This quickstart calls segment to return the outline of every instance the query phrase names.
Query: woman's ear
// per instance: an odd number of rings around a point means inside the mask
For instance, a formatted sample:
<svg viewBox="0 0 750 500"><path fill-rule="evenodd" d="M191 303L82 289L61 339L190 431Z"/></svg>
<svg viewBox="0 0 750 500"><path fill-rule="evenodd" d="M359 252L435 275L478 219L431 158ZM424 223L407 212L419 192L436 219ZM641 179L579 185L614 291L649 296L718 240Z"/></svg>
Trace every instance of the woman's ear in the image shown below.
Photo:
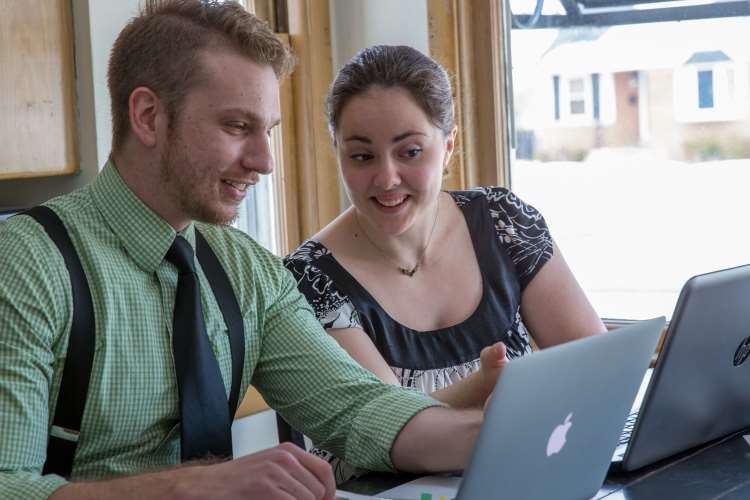
<svg viewBox="0 0 750 500"><path fill-rule="evenodd" d="M138 141L144 146L150 148L155 147L157 143L157 135L159 115L162 111L161 103L158 97L152 90L147 87L142 86L134 89L131 93L129 99L129 116L131 131Z"/></svg>
<svg viewBox="0 0 750 500"><path fill-rule="evenodd" d="M455 148L455 141L457 134L457 128L458 127L454 126L450 133L446 135L445 142L445 148L444 165L442 166L446 172L453 152Z"/></svg>

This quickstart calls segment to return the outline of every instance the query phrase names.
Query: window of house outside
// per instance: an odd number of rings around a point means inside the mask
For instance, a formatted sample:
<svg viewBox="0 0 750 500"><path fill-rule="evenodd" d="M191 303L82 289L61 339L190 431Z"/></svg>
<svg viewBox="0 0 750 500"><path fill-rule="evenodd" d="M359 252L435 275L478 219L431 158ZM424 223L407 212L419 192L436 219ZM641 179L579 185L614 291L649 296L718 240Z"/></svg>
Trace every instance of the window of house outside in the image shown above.
<svg viewBox="0 0 750 500"><path fill-rule="evenodd" d="M573 78L568 80L569 86L570 115L574 115L578 114L581 115L585 113L586 109L585 105L587 98L590 94L585 87L583 78Z"/></svg>
<svg viewBox="0 0 750 500"><path fill-rule="evenodd" d="M614 101L615 91L611 75L605 74L594 73L583 75L553 75L546 83L552 85L554 103L553 114L547 117L554 120L554 125L565 127L592 126L596 124L611 124L615 119L615 107L610 104ZM549 108L549 102L538 103L548 114Z"/></svg>
<svg viewBox="0 0 750 500"><path fill-rule="evenodd" d="M742 121L747 112L748 100L748 64L732 60L724 51L704 51L693 54L686 64L676 70L674 82L675 116L679 122L723 122Z"/></svg>
<svg viewBox="0 0 750 500"><path fill-rule="evenodd" d="M700 17L700 11L713 16L732 1L718 0L712 10L700 10L701 0L686 3L667 0L646 5L636 0L544 0L538 16L532 15L539 4L536 0L510 0L509 51L505 73L512 79L513 128L515 136L510 169L512 190L542 212L562 253L602 318L637 319L671 314L683 283L693 275L750 263L750 231L746 220L750 211L750 74L750 16ZM666 12L679 4L690 8ZM563 4L577 9L572 17Z"/></svg>

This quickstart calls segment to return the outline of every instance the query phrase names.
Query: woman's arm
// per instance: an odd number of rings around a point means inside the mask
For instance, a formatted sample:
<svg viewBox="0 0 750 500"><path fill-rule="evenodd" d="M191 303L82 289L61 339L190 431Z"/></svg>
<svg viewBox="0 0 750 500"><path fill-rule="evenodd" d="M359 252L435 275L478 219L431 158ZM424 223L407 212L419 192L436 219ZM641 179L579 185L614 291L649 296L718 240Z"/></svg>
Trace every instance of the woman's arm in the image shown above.
<svg viewBox="0 0 750 500"><path fill-rule="evenodd" d="M482 407L493 389L496 381L506 362L506 350L504 344L499 342L491 346L486 347L481 351L480 358L481 367L479 371L443 389L430 393L430 396L455 408ZM355 361L385 382L394 385L400 385L397 378L367 334L359 328L348 328L346 329L329 329L328 333L344 348Z"/></svg>
<svg viewBox="0 0 750 500"><path fill-rule="evenodd" d="M523 292L521 302L521 312L524 322L539 347L544 348L579 338L604 332L606 328L573 275L556 244L551 259L542 267Z"/></svg>

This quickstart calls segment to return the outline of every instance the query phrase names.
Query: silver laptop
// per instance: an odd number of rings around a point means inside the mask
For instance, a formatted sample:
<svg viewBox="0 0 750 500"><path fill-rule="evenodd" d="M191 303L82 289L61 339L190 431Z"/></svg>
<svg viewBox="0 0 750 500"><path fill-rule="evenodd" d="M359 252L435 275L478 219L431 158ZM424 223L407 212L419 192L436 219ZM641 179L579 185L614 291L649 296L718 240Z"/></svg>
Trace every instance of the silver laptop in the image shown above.
<svg viewBox="0 0 750 500"><path fill-rule="evenodd" d="M750 426L750 313L750 265L694 276L683 287L670 324L661 353L653 370L644 380L635 405L641 411L632 413L614 457L615 469L630 471L744 428Z"/></svg>
<svg viewBox="0 0 750 500"><path fill-rule="evenodd" d="M464 473L456 498L462 500L506 498L515 499L588 499L597 492L605 477L622 428L655 349L665 322L664 317L633 324L608 333L579 340L539 351L508 363L498 381L469 464Z"/></svg>
<svg viewBox="0 0 750 500"><path fill-rule="evenodd" d="M497 383L469 463L462 478L443 476L426 476L383 492L376 497L358 496L339 490L337 499L379 498L416 500L429 496L435 499L443 497L459 500L526 499L590 499L599 489L604 479L621 430L654 352L665 322L662 317L636 323L610 332L542 350L508 363Z"/></svg>

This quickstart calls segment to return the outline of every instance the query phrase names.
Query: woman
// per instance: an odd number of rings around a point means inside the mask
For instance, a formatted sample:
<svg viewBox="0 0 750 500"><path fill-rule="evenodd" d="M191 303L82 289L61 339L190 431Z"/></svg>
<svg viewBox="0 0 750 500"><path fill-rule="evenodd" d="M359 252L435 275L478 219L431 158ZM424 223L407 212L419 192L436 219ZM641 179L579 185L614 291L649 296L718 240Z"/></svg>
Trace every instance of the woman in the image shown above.
<svg viewBox="0 0 750 500"><path fill-rule="evenodd" d="M455 407L483 405L505 360L531 352L531 338L542 348L606 330L555 246L542 216L505 188L482 188L460 192L442 192L442 180L454 148L456 132L450 84L445 69L415 49L402 46L373 46L360 52L340 70L328 93L328 123L340 167L341 177L352 206L285 259L323 326L355 360L386 382L419 389ZM351 471L334 463L338 480L346 480Z"/></svg>

